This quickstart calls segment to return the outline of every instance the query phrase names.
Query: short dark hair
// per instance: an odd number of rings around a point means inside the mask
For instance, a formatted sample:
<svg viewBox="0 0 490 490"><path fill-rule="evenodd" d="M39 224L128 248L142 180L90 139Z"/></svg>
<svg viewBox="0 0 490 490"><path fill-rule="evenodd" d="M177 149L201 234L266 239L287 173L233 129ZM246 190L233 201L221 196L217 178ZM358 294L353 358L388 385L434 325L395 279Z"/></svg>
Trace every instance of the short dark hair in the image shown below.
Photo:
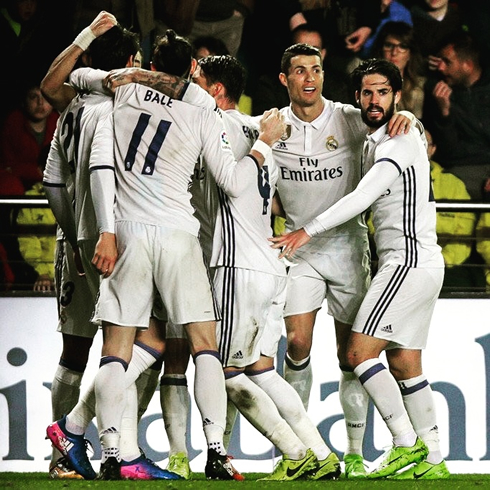
<svg viewBox="0 0 490 490"><path fill-rule="evenodd" d="M287 74L291 66L291 59L296 56L300 55L313 56L317 56L321 59L321 54L320 50L314 47L307 44L301 43L297 43L287 48L284 52L281 61L281 72Z"/></svg>
<svg viewBox="0 0 490 490"><path fill-rule="evenodd" d="M233 102L237 103L244 91L246 82L246 72L243 66L238 59L230 55L222 55L220 56L208 56L199 60L199 65L208 83L213 83L220 82L226 89L227 95Z"/></svg>
<svg viewBox="0 0 490 490"><path fill-rule="evenodd" d="M117 24L100 36L95 39L90 45L88 51L91 58L91 66L94 68L107 71L114 69L125 67L130 56L134 56L141 49L137 34L133 33Z"/></svg>
<svg viewBox="0 0 490 490"><path fill-rule="evenodd" d="M152 59L152 63L158 71L185 78L189 76L193 54L193 48L189 41L185 38L176 34L175 30L168 29L164 35L156 39Z"/></svg>
<svg viewBox="0 0 490 490"><path fill-rule="evenodd" d="M362 86L362 81L365 76L373 74L379 74L385 76L388 80L391 87L394 93L402 90L402 77L399 68L388 60L377 58L373 58L361 62L357 68L355 68L351 74L352 85L356 91L360 91Z"/></svg>
<svg viewBox="0 0 490 490"><path fill-rule="evenodd" d="M475 64L480 65L480 58L481 48L477 41L467 32L463 30L459 30L444 38L440 45L440 50L451 45L457 57L460 61L469 60L473 61Z"/></svg>

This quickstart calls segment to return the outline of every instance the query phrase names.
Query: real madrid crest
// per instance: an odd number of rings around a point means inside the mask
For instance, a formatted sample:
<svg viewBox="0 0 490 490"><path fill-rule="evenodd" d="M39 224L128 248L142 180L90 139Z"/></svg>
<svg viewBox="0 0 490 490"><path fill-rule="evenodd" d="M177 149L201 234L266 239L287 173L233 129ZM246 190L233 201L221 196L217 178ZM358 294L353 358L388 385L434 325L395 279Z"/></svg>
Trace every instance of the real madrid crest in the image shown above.
<svg viewBox="0 0 490 490"><path fill-rule="evenodd" d="M330 151L335 151L338 147L339 146L338 142L335 138L334 136L328 136L326 140L326 148Z"/></svg>

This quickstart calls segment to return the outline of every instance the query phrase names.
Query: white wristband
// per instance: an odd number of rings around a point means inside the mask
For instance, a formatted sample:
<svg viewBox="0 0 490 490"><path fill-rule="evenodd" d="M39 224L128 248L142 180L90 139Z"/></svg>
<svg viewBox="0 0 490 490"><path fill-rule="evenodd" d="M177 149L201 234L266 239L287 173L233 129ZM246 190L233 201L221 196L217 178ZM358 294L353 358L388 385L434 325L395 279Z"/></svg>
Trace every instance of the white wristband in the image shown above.
<svg viewBox="0 0 490 490"><path fill-rule="evenodd" d="M257 139L252 147L252 150L255 150L259 152L263 155L265 160L269 155L270 155L272 151L271 147L261 140Z"/></svg>
<svg viewBox="0 0 490 490"><path fill-rule="evenodd" d="M87 50L89 46L96 37L92 31L90 27L86 27L79 33L75 39L72 44L73 44L79 47L84 51L86 51Z"/></svg>

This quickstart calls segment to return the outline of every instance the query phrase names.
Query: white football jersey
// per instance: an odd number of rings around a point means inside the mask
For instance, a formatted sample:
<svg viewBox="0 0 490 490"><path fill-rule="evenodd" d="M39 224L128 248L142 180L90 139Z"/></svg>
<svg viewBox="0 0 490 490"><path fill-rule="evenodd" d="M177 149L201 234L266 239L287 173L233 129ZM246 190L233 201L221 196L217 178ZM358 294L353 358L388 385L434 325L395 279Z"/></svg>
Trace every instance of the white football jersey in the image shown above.
<svg viewBox="0 0 490 490"><path fill-rule="evenodd" d="M213 246L212 266L236 267L285 276L286 272L284 264L278 259L278 251L271 248L268 238L272 236L271 219L271 205L277 179L277 169L272 158L268 158L262 167L250 166L247 174L243 176L244 180L245 191L238 196L228 196L223 190L218 190L219 198L219 209L217 217ZM223 119L236 159L240 158L248 153L259 135L259 126L253 118L236 110L228 110L223 113Z"/></svg>
<svg viewBox="0 0 490 490"><path fill-rule="evenodd" d="M423 141L417 129L412 129L409 134L392 138L386 132L386 125L368 136L364 172L368 172L384 162L395 167L399 175L371 206L375 231L374 237L380 266L388 262L400 264L409 267L443 267L443 262L440 247L437 243L436 226L436 205L432 190L430 167Z"/></svg>
<svg viewBox="0 0 490 490"><path fill-rule="evenodd" d="M361 177L361 154L363 141L367 131L362 121L359 110L350 105L337 103L324 99L324 109L321 115L311 123L302 121L294 115L290 107L281 109L287 123L291 125L291 134L286 140L277 142L273 147L273 154L278 170L278 178L277 187L286 216L286 227L289 231L299 229L355 188ZM361 216L357 216L348 222L334 229L322 233L319 237L329 237L352 233L365 234L366 229ZM312 247L314 240L305 247Z"/></svg>
<svg viewBox="0 0 490 490"><path fill-rule="evenodd" d="M244 177L254 165L254 158L247 156L237 163L234 158L223 123L217 112L172 99L157 91L137 84L129 84L116 89L113 118L115 141L116 176L117 183L115 213L116 220L129 220L183 230L198 236L199 223L193 214L194 210L191 204L189 188L196 163L201 153L206 160L209 170L219 186L232 195L238 195L244 188Z"/></svg>
<svg viewBox="0 0 490 490"><path fill-rule="evenodd" d="M112 113L113 105L112 98L101 94L82 95L82 94L75 97L59 118L57 126L52 142L44 174L44 181L46 185L58 186L68 184L72 175L75 183L74 190L74 206L77 235L78 240L98 239L98 230L90 188L90 173L89 166L95 133L106 118ZM113 152L100 152L100 157L97 164L103 166L113 166Z"/></svg>
<svg viewBox="0 0 490 490"><path fill-rule="evenodd" d="M443 267L444 263L436 234L436 210L430 175L430 165L422 138L417 128L412 128L409 134L391 138L386 132L386 124L366 138L363 167L364 175L357 188L328 210L304 226L307 232L311 235L322 233L355 216L371 206L375 231L374 235L380 268L388 262L408 267Z"/></svg>

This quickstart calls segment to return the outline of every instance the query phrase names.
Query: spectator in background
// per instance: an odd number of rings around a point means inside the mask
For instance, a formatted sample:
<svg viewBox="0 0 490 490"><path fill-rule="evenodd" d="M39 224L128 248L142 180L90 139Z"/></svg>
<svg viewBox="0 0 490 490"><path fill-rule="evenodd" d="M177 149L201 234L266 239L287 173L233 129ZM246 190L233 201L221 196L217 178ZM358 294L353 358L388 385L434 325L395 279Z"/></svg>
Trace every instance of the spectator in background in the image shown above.
<svg viewBox="0 0 490 490"><path fill-rule="evenodd" d="M375 31L381 20L381 0L344 0L330 1L302 0L302 6L304 15L308 22L316 26L322 33L329 56L327 68L331 67L340 72L348 75L359 63L362 49L367 40Z"/></svg>
<svg viewBox="0 0 490 490"><path fill-rule="evenodd" d="M423 122L438 143L438 149L435 157L444 167L463 180L472 199L481 201L483 196L483 185L490 176L490 72L482 68L480 61L480 50L470 34L460 31L446 39L439 53L440 61L438 70L443 80L428 80L426 84Z"/></svg>
<svg viewBox="0 0 490 490"><path fill-rule="evenodd" d="M21 106L8 115L0 132L0 167L20 179L25 189L29 189L36 183L42 181L42 171L38 163L42 150L48 146L52 139L56 126L58 115L43 96L38 83L27 86L25 91Z"/></svg>
<svg viewBox="0 0 490 490"><path fill-rule="evenodd" d="M381 0L380 3L381 17L380 21L375 30L367 39L360 52L360 57L366 59L377 55L373 49L376 43L381 30L386 23L395 22L403 22L411 26L412 24L412 18L410 10L402 3L396 0Z"/></svg>
<svg viewBox="0 0 490 490"><path fill-rule="evenodd" d="M383 26L379 33L373 52L375 57L383 58L395 64L399 69L403 78L403 87L400 101L397 105L399 110L406 110L412 112L417 118L421 119L423 112L425 76L423 76L423 60L413 35L413 28L408 24L404 22L387 22Z"/></svg>
<svg viewBox="0 0 490 490"><path fill-rule="evenodd" d="M469 290L483 286L483 277L481 269L467 265L472 262L471 258L474 244L473 239L477 217L474 213L447 211L437 211L436 230L438 238L438 243L441 247L445 265L445 272L443 288L459 289L463 288ZM427 129L425 133L427 141L427 152L431 167L431 177L434 196L437 202L458 201L466 201L471 199L463 182L457 176L445 171L441 165L432 159L437 147L430 133Z"/></svg>
<svg viewBox="0 0 490 490"><path fill-rule="evenodd" d="M274 74L264 74L259 78L252 103L252 115L259 115L272 107L276 107L280 108L288 106L290 102L288 91L286 87L280 82L279 71ZM353 90L350 90L350 82L348 77L329 69L324 69L324 82L322 91L322 95L329 100L346 103L354 103ZM291 33L291 44L304 43L319 49L322 59L323 65L325 65L328 53L324 45L322 36L320 31L312 24L304 23L293 29Z"/></svg>
<svg viewBox="0 0 490 490"><path fill-rule="evenodd" d="M283 52L291 43L291 31L297 26L307 22L302 11L302 4L297 0L268 0L266 1L257 1L251 15L246 18L242 35L242 42L237 57L242 63L246 69L248 74L245 92L254 99L258 78L264 74L275 76L280 72L280 62ZM267 56L257 56L257 53L262 53L265 46L267 50ZM270 11L274 12L273 28L271 28Z"/></svg>
<svg viewBox="0 0 490 490"><path fill-rule="evenodd" d="M205 36L212 36L222 40L225 44L229 52L232 56L236 56L240 46L245 18L253 11L255 0L222 0L218 2L215 0L200 0L196 11L193 25L188 37L191 42L200 37Z"/></svg>
<svg viewBox="0 0 490 490"><path fill-rule="evenodd" d="M66 37L70 30L71 22L60 22L60 19L71 19L71 3L63 0L1 0L0 5L0 45L4 48L2 54L2 66L8 66L10 71L14 76L5 77L3 81L3 90L10 95L4 98L0 110L0 119L3 121L7 114L16 107L22 95L19 90L23 87L18 82L24 78L41 79L54 56L66 43Z"/></svg>
<svg viewBox="0 0 490 490"><path fill-rule="evenodd" d="M460 30L462 26L462 21L458 9L448 0L417 0L411 8L415 41L419 48L425 60L425 69L433 71L437 70L440 61L437 54L440 47L441 43L447 36Z"/></svg>

